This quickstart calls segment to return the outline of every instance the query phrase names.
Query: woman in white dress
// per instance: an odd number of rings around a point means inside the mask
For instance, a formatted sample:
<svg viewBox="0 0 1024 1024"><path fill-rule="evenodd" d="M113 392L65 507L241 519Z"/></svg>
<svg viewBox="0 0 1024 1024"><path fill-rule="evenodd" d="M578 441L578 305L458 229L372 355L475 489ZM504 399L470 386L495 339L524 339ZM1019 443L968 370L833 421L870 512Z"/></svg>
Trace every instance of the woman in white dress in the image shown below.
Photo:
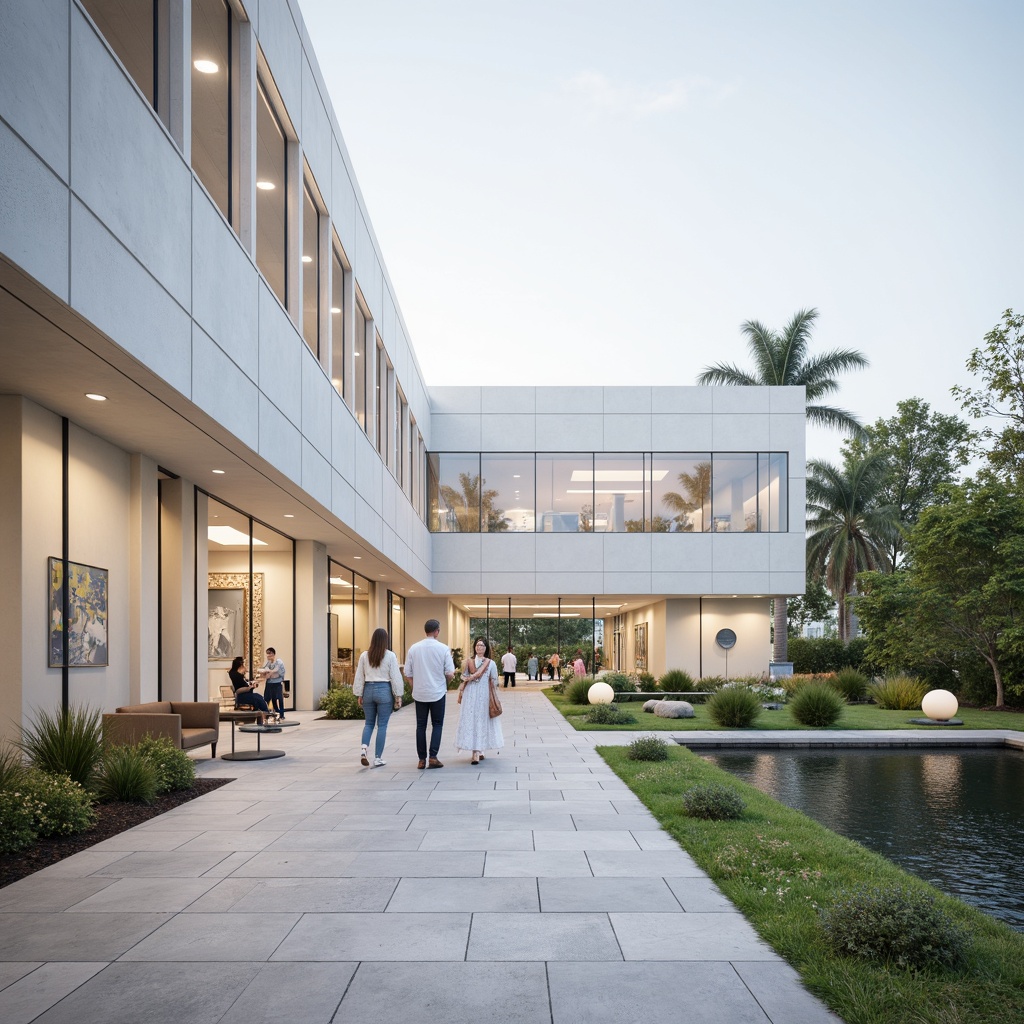
<svg viewBox="0 0 1024 1024"><path fill-rule="evenodd" d="M472 751L471 763L475 765L484 759L483 751L487 749L499 749L504 745L500 717L491 718L489 714L491 686L497 691L498 675L496 665L490 657L489 643L482 637L478 637L474 645L475 657L469 659L464 667L459 692L460 714L455 740L457 749Z"/></svg>

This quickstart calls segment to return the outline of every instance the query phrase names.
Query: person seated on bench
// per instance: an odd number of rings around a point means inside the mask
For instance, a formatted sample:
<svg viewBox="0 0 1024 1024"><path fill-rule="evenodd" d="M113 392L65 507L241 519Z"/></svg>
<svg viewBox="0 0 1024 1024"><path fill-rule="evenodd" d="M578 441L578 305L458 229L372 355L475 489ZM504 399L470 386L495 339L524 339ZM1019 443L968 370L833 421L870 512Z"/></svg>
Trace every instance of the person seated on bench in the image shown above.
<svg viewBox="0 0 1024 1024"><path fill-rule="evenodd" d="M238 656L233 659L232 665L228 672L235 695L235 704L237 708L249 707L266 715L270 715L270 709L264 697L255 691L255 683L248 682L241 670L245 660Z"/></svg>

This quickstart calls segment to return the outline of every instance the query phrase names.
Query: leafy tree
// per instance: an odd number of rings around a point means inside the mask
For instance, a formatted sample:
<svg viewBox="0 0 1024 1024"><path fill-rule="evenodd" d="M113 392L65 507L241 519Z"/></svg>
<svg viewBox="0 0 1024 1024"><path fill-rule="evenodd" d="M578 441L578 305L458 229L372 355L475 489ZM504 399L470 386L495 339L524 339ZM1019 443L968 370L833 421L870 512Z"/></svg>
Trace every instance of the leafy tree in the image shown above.
<svg viewBox="0 0 1024 1024"><path fill-rule="evenodd" d="M895 570L904 555L906 544L906 531L916 523L922 511L937 500L939 486L954 482L959 470L967 463L973 432L967 423L955 416L932 412L927 402L915 397L897 403L897 416L879 420L864 428L863 436L845 441L844 453L848 466L866 455L882 455L888 463L878 493L879 503L893 508L901 529L893 533L887 547L888 566Z"/></svg>
<svg viewBox="0 0 1024 1024"><path fill-rule="evenodd" d="M487 484L480 476L464 472L459 474L459 489L446 484L440 484L439 491L443 502L449 511L449 515L454 517L459 532L481 532L481 524L484 532L500 532L507 531L510 525L502 509L494 508L494 502L499 492L493 489L481 489Z"/></svg>
<svg viewBox="0 0 1024 1024"><path fill-rule="evenodd" d="M697 378L700 385L775 386L804 386L806 393L806 412L808 421L814 424L832 427L854 434L859 432L860 424L849 411L820 403L839 388L838 375L850 370L866 368L868 361L861 351L837 349L813 357L809 355L811 329L818 316L816 308L797 311L780 334L757 321L747 321L741 327L755 365L753 374L730 364L717 364L706 368ZM774 660L786 661L787 645L786 601L779 599L775 601Z"/></svg>
<svg viewBox="0 0 1024 1024"><path fill-rule="evenodd" d="M883 568L888 564L886 549L896 526L892 508L878 505L877 500L886 468L886 461L880 456L873 454L841 469L823 461L813 460L808 463L807 496L807 572L813 578L821 578L837 601L840 639L846 643L852 636L852 607L848 600L855 587L857 573Z"/></svg>
<svg viewBox="0 0 1024 1024"><path fill-rule="evenodd" d="M980 377L984 387L976 389L955 386L950 391L960 402L963 409L975 419L997 418L1005 423L1000 430L988 425L979 432L978 441L981 446L991 445L987 457L992 468L1020 480L1024 471L1024 316L1008 309L1003 312L1002 321L985 336L983 347L972 350L966 365L970 372Z"/></svg>
<svg viewBox="0 0 1024 1024"><path fill-rule="evenodd" d="M821 578L808 578L805 595L788 599L788 617L790 638L801 636L805 626L813 622L827 622L831 619L836 604L834 599Z"/></svg>

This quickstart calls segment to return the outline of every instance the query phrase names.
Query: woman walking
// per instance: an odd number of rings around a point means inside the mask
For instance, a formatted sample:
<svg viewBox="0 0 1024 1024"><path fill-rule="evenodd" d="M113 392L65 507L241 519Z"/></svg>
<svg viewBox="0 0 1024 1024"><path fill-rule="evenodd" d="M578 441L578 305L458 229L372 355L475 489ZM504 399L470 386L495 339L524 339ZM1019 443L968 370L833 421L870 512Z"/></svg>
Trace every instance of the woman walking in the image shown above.
<svg viewBox="0 0 1024 1024"><path fill-rule="evenodd" d="M475 765L484 759L484 749L500 749L503 745L503 736L499 717L489 716L491 689L497 692L498 675L496 665L490 658L490 649L486 638L478 637L474 646L475 655L466 662L459 691L460 715L455 740L457 749L472 751L471 764Z"/></svg>
<svg viewBox="0 0 1024 1024"><path fill-rule="evenodd" d="M369 767L368 747L375 724L376 732L374 767L386 765L382 757L385 745L388 722L393 709L397 710L401 707L404 684L394 652L388 649L388 631L378 627L372 634L369 649L360 655L353 684L353 692L359 699L359 704L364 710L365 722L362 734L360 763Z"/></svg>

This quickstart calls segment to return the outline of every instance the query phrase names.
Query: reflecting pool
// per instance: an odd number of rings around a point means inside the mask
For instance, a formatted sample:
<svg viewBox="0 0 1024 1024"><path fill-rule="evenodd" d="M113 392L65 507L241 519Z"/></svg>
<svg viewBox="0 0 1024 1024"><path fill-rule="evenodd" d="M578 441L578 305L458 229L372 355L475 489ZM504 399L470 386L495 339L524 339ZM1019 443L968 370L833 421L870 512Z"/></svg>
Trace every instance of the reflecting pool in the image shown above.
<svg viewBox="0 0 1024 1024"><path fill-rule="evenodd" d="M885 750L720 752L701 755L788 806L798 809L835 832L859 842L948 893L982 909L1019 930L1024 930L1024 780L1024 753L1005 749L961 749L938 751Z"/></svg>

